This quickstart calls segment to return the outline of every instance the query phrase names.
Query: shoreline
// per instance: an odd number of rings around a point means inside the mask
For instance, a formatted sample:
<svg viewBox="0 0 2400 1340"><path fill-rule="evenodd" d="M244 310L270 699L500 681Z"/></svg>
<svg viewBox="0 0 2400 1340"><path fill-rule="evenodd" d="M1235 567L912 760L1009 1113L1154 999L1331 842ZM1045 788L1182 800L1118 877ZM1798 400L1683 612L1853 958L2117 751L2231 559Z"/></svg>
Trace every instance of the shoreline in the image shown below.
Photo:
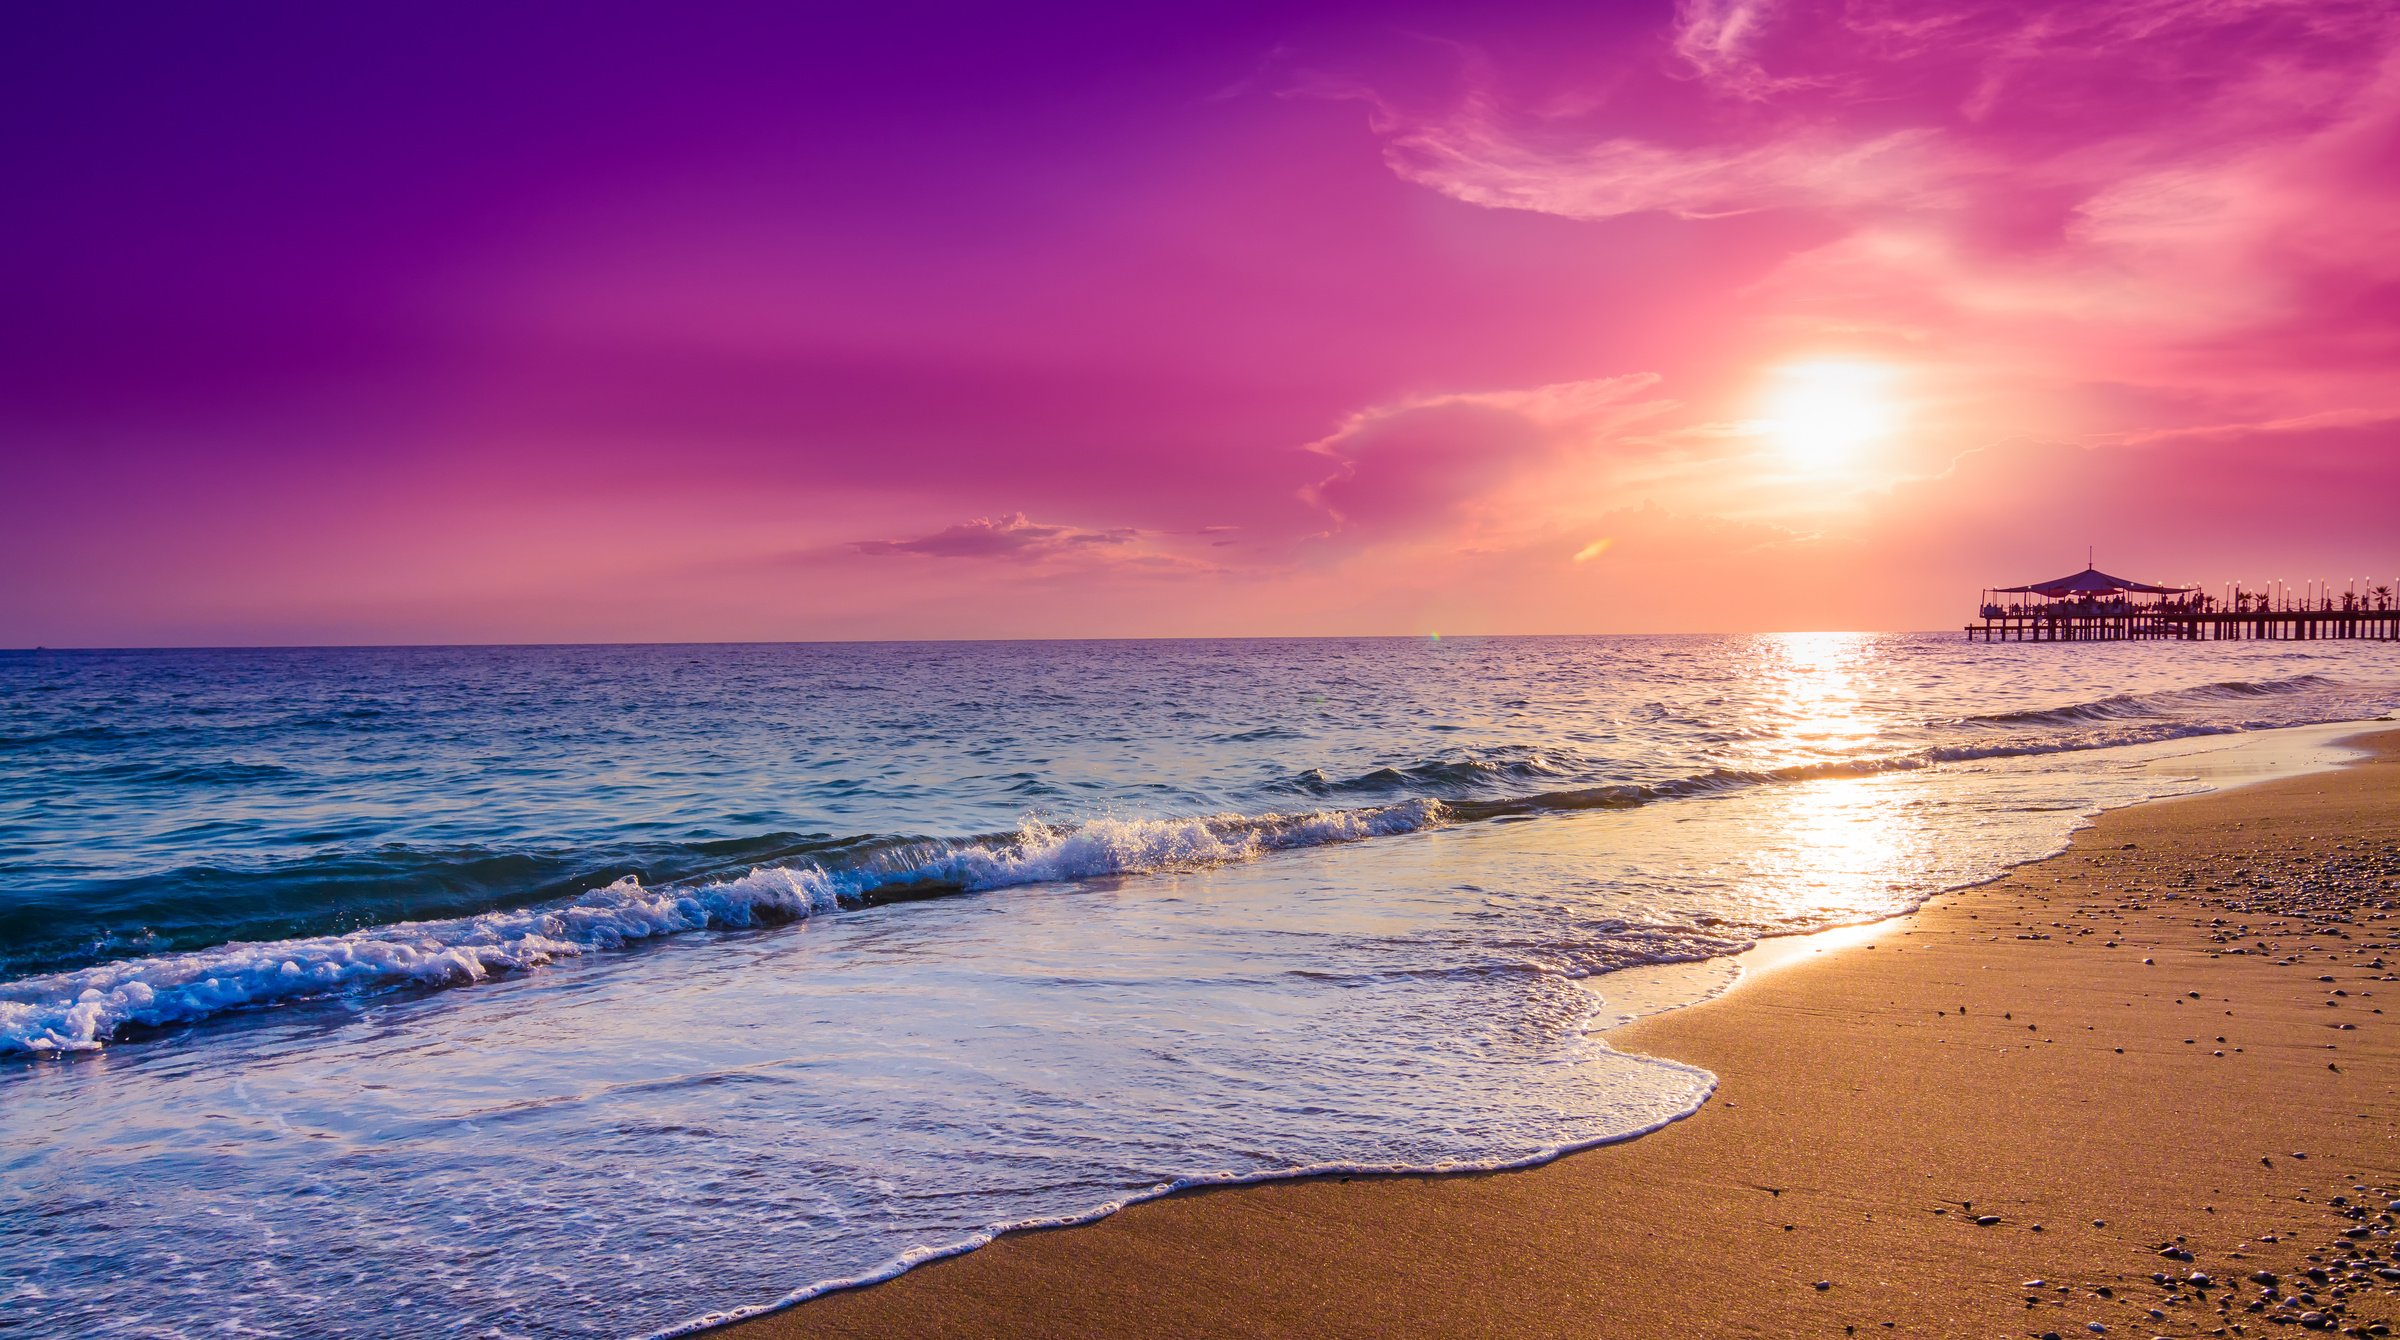
<svg viewBox="0 0 2400 1340"><path fill-rule="evenodd" d="M2373 759L2377 747L2364 742L2387 732L2400 752L2400 731L2378 720L2311 724L2241 734L2228 747L2162 755L2147 764L2159 773L2200 782L2206 789L2168 792L2096 811L2054 853L2008 868L1996 876L1940 890L1915 908L1880 919L1788 935L1764 937L1749 949L1722 959L1624 969L1593 980L1594 986L1622 983L1603 999L1601 1014L1618 1013L1618 1018L1591 1031L1605 1039L1642 1020L1722 999L1762 975L1828 951L1853 948L1885 927L1899 924L1942 901L1962 897L2027 867L2064 856L2094 822L2114 811L2224 794L2265 783L2296 780ZM1721 974L1725 980L1688 989L1677 978ZM2176 743L2222 743L2230 737L2214 736ZM1608 1003L1631 998L1632 1008L1612 1011ZM2128 747L2152 750L2170 742Z"/></svg>
<svg viewBox="0 0 2400 1340"><path fill-rule="evenodd" d="M1506 1172L1297 1177L1190 1188L1070 1227L1005 1233L991 1244L707 1332L765 1339L825 1335L1959 1333L1958 1327L2198 1335L2331 1308L2270 1301L2256 1283L2235 1303L2217 1285L2271 1269L2281 1279L2329 1249L2309 1219L2335 1218L2392 1270L2400 1140L2391 1120L2315 1111L2308 1102L2346 1094L2360 1112L2400 1113L2393 1027L2368 995L2400 957L2400 732L2356 722L2317 731L2371 752L2352 761L2104 811L2064 851L1891 920L1765 943L1773 971L1749 970L1710 999L1638 1018L1603 1034L1609 1046L1713 1070L1718 1091L1695 1114L1645 1133ZM2358 939L2341 930L2270 962L2248 946L2224 947L2231 923L2178 925L2178 914L2231 900L2231 862L2366 882ZM2248 1041L2156 1041L2198 1016L2160 970L2229 1005ZM2161 1247L2214 1260L2210 1287L2160 1287ZM2400 1315L2400 1277L2338 1287L2368 1291L2345 1326ZM2354 1004L2336 1043L2299 1004ZM2278 1227L2240 1227L2213 1202L2245 1199ZM2094 975L2075 950L2097 933L2112 971ZM2373 1206L2366 1234L2331 1197ZM2276 894L2245 887L2250 918Z"/></svg>

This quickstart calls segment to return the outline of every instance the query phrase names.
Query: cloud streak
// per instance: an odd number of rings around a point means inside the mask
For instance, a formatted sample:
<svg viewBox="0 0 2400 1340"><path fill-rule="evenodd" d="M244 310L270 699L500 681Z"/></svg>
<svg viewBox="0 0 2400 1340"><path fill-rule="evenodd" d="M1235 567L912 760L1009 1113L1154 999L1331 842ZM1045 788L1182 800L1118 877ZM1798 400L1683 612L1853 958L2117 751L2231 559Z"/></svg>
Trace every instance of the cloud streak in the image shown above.
<svg viewBox="0 0 2400 1340"><path fill-rule="evenodd" d="M2381 367L2400 347L2400 248L2400 15L2388 5L2294 0L2146 0L2101 6L1776 4L1760 0L1684 0L1661 50L1686 83L1674 116L1636 115L1603 99L1588 114L1557 116L1558 89L1477 58L1452 104L1410 114L1396 98L1374 102L1387 163L1397 176L1474 206L1598 222L1649 214L1702 222L1772 212L1809 218L1815 235L1756 286L1762 328L1947 341L1999 368L2048 377L2307 389L2270 413L2321 412L2328 379L2347 369L2346 410L2393 404Z"/></svg>
<svg viewBox="0 0 2400 1340"><path fill-rule="evenodd" d="M1134 544L1141 532L1129 527L1093 530L1064 525L1034 523L1023 512L967 520L919 537L903 539L869 539L850 542L858 553L877 556L911 555L941 559L993 560L1028 563L1122 549Z"/></svg>
<svg viewBox="0 0 2400 1340"><path fill-rule="evenodd" d="M1457 516L1525 474L1555 467L1561 458L1602 448L1624 426L1674 409L1674 402L1658 394L1657 374L1639 373L1515 389L1413 396L1350 414L1334 433L1304 446L1306 451L1334 462L1337 470L1302 490L1303 499L1325 511L1337 531L1370 532L1414 529Z"/></svg>

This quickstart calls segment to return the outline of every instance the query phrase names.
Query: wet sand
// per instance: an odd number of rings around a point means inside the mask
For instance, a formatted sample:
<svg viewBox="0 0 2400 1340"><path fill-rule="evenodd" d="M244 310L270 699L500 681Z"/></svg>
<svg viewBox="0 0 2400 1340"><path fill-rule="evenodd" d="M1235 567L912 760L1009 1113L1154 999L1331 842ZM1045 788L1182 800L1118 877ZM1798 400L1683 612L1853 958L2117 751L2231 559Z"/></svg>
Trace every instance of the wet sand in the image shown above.
<svg viewBox="0 0 2400 1340"><path fill-rule="evenodd" d="M2400 802L2400 731L2375 737L2376 758L2338 770L2105 814L2062 855L1751 979L1719 1000L1637 1022L1609 1036L1613 1046L1707 1066L1722 1086L1700 1113L1655 1134L1512 1174L1301 1180L1172 1196L1085 1227L1010 1235L982 1250L727 1329L746 1339L851 1336L1563 1335L2249 1336L2312 1330L2382 1335L2400 1316Z"/></svg>

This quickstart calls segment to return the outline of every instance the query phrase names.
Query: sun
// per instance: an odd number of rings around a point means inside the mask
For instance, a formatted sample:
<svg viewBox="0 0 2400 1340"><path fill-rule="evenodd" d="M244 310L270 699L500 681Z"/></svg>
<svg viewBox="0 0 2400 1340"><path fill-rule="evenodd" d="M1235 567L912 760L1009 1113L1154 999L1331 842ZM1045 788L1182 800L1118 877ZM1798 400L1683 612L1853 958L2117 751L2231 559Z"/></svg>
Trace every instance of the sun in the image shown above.
<svg viewBox="0 0 2400 1340"><path fill-rule="evenodd" d="M1816 360L1785 365L1775 370L1766 396L1763 428L1795 464L1807 470L1829 470L1847 464L1861 449L1891 434L1899 418L1891 396L1892 370L1879 364L1846 360Z"/></svg>

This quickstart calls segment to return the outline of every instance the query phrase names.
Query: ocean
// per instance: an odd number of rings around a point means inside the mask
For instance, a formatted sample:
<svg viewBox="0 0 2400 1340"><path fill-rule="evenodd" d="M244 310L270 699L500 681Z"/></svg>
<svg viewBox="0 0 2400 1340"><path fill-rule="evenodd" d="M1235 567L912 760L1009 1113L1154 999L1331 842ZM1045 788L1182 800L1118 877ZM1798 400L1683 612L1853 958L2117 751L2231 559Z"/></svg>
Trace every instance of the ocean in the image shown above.
<svg viewBox="0 0 2400 1340"><path fill-rule="evenodd" d="M2262 729L2388 717L2400 703L2400 646L2359 643L1967 645L1954 634L36 652L0 653L0 1330L86 1335L663 1336L973 1247L1008 1226L1083 1220L1176 1187L1333 1170L1505 1168L1648 1130L1692 1112L1715 1083L1704 1070L1608 1049L1598 1026L1721 990L1732 958L1763 939L1879 920L2053 851L2099 809L2206 786L2207 755Z"/></svg>

